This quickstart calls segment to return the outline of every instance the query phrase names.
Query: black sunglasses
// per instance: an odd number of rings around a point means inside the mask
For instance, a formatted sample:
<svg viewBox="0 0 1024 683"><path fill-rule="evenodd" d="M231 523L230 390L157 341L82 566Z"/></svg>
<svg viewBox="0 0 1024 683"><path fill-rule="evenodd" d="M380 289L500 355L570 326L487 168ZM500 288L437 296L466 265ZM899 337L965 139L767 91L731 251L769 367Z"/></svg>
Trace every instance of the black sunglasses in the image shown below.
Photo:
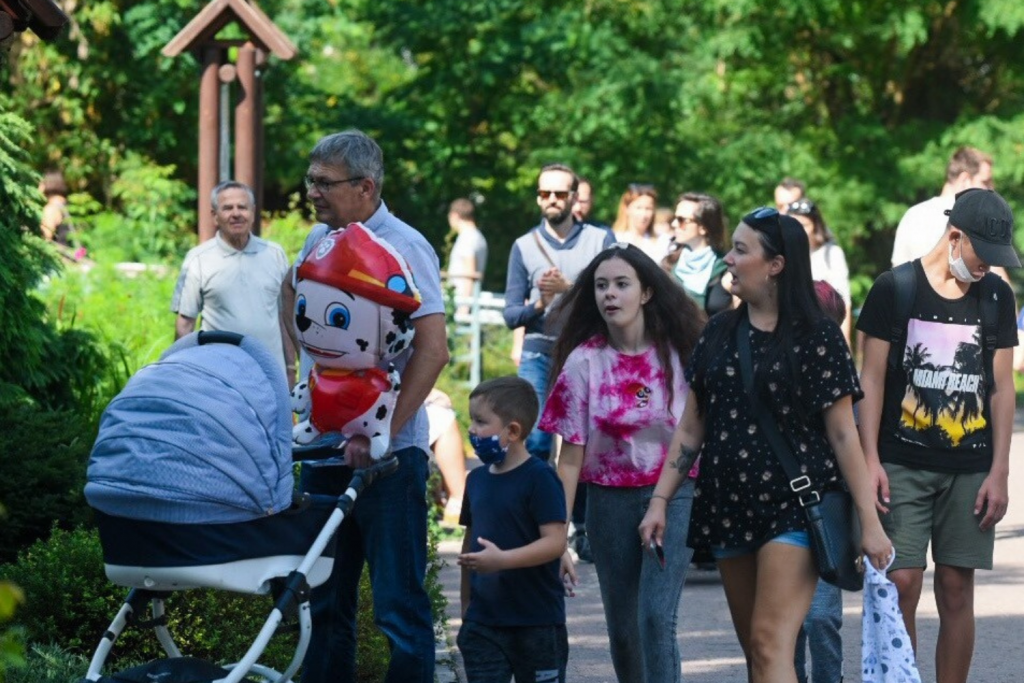
<svg viewBox="0 0 1024 683"><path fill-rule="evenodd" d="M763 231L765 227L774 226L776 230L781 230L780 213L776 208L765 206L756 209L748 214L743 218L743 222L755 229Z"/></svg>
<svg viewBox="0 0 1024 683"><path fill-rule="evenodd" d="M763 233L776 252L781 254L785 251L784 247L782 215L776 208L764 206L756 209L743 217L742 222L757 231ZM789 218L795 224L800 227L795 219Z"/></svg>
<svg viewBox="0 0 1024 683"><path fill-rule="evenodd" d="M552 196L559 200L564 200L568 198L572 191L560 190L548 190L538 189L537 194L538 198L544 200L548 199Z"/></svg>

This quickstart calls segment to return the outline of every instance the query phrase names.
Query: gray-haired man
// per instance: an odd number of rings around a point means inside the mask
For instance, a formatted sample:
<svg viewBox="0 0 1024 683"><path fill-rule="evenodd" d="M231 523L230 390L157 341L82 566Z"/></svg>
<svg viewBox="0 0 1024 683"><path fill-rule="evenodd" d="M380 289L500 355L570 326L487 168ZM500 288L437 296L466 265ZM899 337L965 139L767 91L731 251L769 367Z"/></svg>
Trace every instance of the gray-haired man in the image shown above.
<svg viewBox="0 0 1024 683"><path fill-rule="evenodd" d="M212 211L217 228L214 238L190 250L184 260L172 299L171 310L176 313L175 339L193 332L198 318L202 313L202 329L235 332L257 338L285 368L282 328L279 322L279 291L289 267L284 250L277 244L251 234L254 222L255 202L252 190L244 184L234 181L225 181L216 186L211 193Z"/></svg>
<svg viewBox="0 0 1024 683"><path fill-rule="evenodd" d="M449 358L438 260L435 251L420 233L390 213L381 196L384 172L382 151L375 141L360 131L350 130L323 137L312 150L306 180L309 197L320 223L313 228L298 258L299 263L325 234L357 221L396 248L406 258L423 301L411 318L416 336L412 347L393 361L401 376L401 388L392 423L392 450L399 463L399 471L374 483L360 496L352 512L337 533L338 555L331 578L312 593L313 637L303 671L303 683L329 683L355 680L357 590L364 562L368 561L373 589L375 621L391 643L391 659L385 682L432 683L435 657L431 604L425 591L427 507L425 497L427 473L428 431L423 403ZM340 496L351 477L352 469L369 465L368 440L356 436L345 449L349 467L303 467L302 484L305 491ZM294 280L289 276L282 285L282 296L291 314L290 332L294 335ZM300 373L307 374L311 363L304 357Z"/></svg>

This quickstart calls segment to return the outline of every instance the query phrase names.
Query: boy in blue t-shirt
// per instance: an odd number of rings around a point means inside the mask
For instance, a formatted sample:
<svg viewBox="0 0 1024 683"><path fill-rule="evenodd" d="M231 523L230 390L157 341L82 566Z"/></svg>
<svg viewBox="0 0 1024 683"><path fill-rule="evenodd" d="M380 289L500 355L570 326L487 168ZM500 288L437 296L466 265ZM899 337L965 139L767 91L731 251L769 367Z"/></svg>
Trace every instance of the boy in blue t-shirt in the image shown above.
<svg viewBox="0 0 1024 683"><path fill-rule="evenodd" d="M463 622L457 638L469 683L507 683L514 676L517 683L564 682L568 655L563 584L559 577L560 559L566 548L566 504L563 488L554 470L541 460L531 457L524 444L538 416L538 402L531 384L517 377L503 377L480 383L470 395L470 439L476 453L485 466L472 470L467 480L460 522L466 527L465 538L458 562L462 569L461 597Z"/></svg>

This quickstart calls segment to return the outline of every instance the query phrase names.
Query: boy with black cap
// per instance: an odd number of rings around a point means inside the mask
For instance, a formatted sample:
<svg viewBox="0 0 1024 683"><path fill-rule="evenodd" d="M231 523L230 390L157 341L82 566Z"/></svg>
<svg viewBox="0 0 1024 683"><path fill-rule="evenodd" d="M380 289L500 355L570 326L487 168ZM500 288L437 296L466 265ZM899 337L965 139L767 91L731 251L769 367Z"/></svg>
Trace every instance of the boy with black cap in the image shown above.
<svg viewBox="0 0 1024 683"><path fill-rule="evenodd" d="M1012 374L1012 349L1017 343L1014 296L1008 285L989 272L991 266L1017 267L1021 265L1012 245L1013 215L1003 198L992 190L970 189L957 194L944 235L927 255L879 276L866 300L857 327L866 334L861 381L865 396L858 407L862 445L879 493L878 510L897 553L889 575L898 588L900 605L909 635L917 652L915 616L921 593L929 541L935 563L935 591L940 623L936 655L936 679L945 683L967 681L974 645L974 570L992 568L994 527L1006 513L1010 438L1013 424L1015 393Z"/></svg>

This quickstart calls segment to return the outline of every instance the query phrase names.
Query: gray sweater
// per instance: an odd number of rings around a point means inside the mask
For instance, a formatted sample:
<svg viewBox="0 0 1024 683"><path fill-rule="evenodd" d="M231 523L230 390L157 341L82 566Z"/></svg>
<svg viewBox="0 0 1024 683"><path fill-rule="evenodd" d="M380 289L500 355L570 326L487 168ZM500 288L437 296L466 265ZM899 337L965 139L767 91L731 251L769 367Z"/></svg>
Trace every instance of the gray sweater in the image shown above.
<svg viewBox="0 0 1024 683"><path fill-rule="evenodd" d="M523 351L550 354L554 342L561 330L557 321L548 320L548 315L559 299L560 295L543 311L536 310L535 303L541 298L537 285L543 273L552 268L552 262L568 280L575 281L580 272L589 264L596 255L616 241L610 230L583 223L575 223L564 242L559 243L544 230L542 223L517 239L511 250L506 284L504 318L509 329L524 326L526 330ZM542 251L535 233L544 247Z"/></svg>

